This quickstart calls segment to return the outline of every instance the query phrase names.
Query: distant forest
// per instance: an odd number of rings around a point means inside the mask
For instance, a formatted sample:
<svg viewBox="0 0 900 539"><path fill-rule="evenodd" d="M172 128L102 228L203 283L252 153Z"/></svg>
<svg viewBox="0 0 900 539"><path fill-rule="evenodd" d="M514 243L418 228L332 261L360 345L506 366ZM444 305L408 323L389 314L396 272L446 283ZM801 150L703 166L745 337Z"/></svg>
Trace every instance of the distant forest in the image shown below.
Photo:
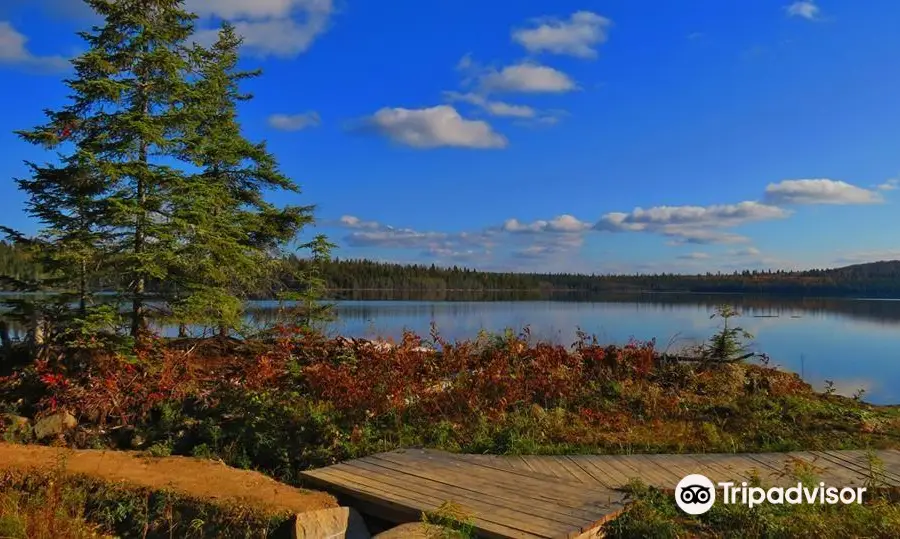
<svg viewBox="0 0 900 539"><path fill-rule="evenodd" d="M624 275L592 275L557 273L550 274L481 272L465 268L381 263L365 260L336 260L323 266L323 277L331 290L514 291L568 291L590 293L676 292L770 294L814 297L849 296L872 297L900 297L900 261L877 262L832 269L816 269L798 272L745 270L741 272L686 275L668 273Z"/></svg>
<svg viewBox="0 0 900 539"><path fill-rule="evenodd" d="M607 293L664 292L771 294L790 296L823 297L900 297L900 261L884 261L830 269L815 269L803 271L749 271L692 275L673 274L593 275L558 273L515 273L485 272L459 267L438 267L434 265L404 265L361 260L334 260L322 264L321 275L333 296L345 296L342 292L385 291L420 292L432 296L449 292L569 291L596 294ZM20 280L31 280L42 272L23 253L6 243L0 241L0 275ZM285 261L289 269L304 270L307 261L293 256ZM298 287L291 277L294 272L288 272L281 281L281 288L292 290ZM255 297L266 297L271 293L261 289Z"/></svg>

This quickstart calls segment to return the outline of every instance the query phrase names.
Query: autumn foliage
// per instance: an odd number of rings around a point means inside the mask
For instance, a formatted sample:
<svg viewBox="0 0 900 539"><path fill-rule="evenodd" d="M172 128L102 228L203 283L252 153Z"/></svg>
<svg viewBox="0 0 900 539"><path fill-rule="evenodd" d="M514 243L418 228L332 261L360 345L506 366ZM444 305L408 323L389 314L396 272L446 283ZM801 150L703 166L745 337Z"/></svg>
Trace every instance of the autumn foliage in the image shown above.
<svg viewBox="0 0 900 539"><path fill-rule="evenodd" d="M603 345L583 333L570 347L531 339L529 332L483 335L469 341L447 342L435 332L425 338L407 332L396 344L331 338L308 329L281 327L267 342L220 340L151 343L134 356L96 352L78 361L41 361L0 381L0 387L25 415L38 416L65 409L81 421L78 431L69 435L70 444L150 449L157 452L216 456L231 464L266 470L281 479L292 480L298 470L405 445L423 445L453 450L482 452L651 451L717 451L847 447L886 443L900 431L900 420L863 402L817 393L795 375L772 368L741 363L697 363L674 361L659 353L653 341L633 341L621 346Z"/></svg>

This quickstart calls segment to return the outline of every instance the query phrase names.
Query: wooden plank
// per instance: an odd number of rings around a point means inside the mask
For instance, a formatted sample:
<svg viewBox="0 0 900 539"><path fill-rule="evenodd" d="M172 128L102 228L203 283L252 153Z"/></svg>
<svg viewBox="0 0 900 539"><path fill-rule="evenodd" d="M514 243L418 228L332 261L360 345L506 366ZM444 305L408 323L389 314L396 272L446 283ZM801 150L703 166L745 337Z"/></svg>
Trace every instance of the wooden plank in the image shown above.
<svg viewBox="0 0 900 539"><path fill-rule="evenodd" d="M726 455L700 454L693 454L687 456L696 461L701 474L706 476L715 483L741 481L749 477L748 470L741 470L734 466L735 462L728 459Z"/></svg>
<svg viewBox="0 0 900 539"><path fill-rule="evenodd" d="M392 452L376 455L380 458L390 459L399 464L414 466L437 466L445 469L458 471L465 477L478 473L477 468L484 470L493 470L489 476L491 481L496 481L515 490L530 489L537 491L543 491L544 496L556 496L566 499L584 500L586 489L583 485L558 481L554 478L532 472L508 471L502 471L482 466L475 468L470 463L452 458L434 458L422 459L417 453L401 453Z"/></svg>
<svg viewBox="0 0 900 539"><path fill-rule="evenodd" d="M415 485L406 484L399 486L377 475L358 471L330 470L331 474L340 478L344 484L353 482L364 485L370 489L377 489L382 495L386 493L398 497L405 497L417 509L422 513L436 509L449 500L446 496L419 487ZM489 530L493 528L502 528L503 532L512 536L521 535L543 537L555 537L555 530L544 529L540 525L536 526L532 523L525 523L519 514L511 518L503 516L491 511L487 511L468 500L454 500L472 519L476 525Z"/></svg>
<svg viewBox="0 0 900 539"><path fill-rule="evenodd" d="M754 477L758 477L762 480L767 480L771 481L777 477L778 470L749 457L747 454L730 454L720 459L712 455L708 455L709 461L713 462L726 470L732 475L731 480L738 482L750 482Z"/></svg>
<svg viewBox="0 0 900 539"><path fill-rule="evenodd" d="M350 496L368 500L377 506L386 505L392 505L397 509L404 509L417 516L407 522L420 520L423 512L435 509L446 501L426 495L409 493L403 494L391 489L386 489L384 485L371 479L350 474L329 467L328 471L318 475L317 479L327 482L330 488L340 491ZM492 539L548 539L556 536L534 533L493 521L489 516L482 517L473 517L473 523L480 535Z"/></svg>
<svg viewBox="0 0 900 539"><path fill-rule="evenodd" d="M665 457L663 460L665 466L670 466L681 474L678 480L688 475L695 474L704 474L704 472L709 472L708 466L700 462L691 455L648 455L647 458L656 460ZM670 485L666 485L665 488L674 489L677 485L677 481Z"/></svg>
<svg viewBox="0 0 900 539"><path fill-rule="evenodd" d="M567 524L579 525L600 515L584 511L568 509L550 502L524 497L481 481L460 481L456 478L444 476L441 474L399 469L392 463L385 461L381 465L368 462L354 461L348 465L363 467L369 470L382 473L393 471L398 473L401 481L418 482L411 480L411 476L434 490L461 500L470 498L498 507L534 515Z"/></svg>
<svg viewBox="0 0 900 539"><path fill-rule="evenodd" d="M886 473L898 478L894 486L900 486L900 451L896 450L881 450L876 452L876 456L883 466ZM869 465L865 452L860 452L864 454L858 458L866 465L867 469Z"/></svg>
<svg viewBox="0 0 900 539"><path fill-rule="evenodd" d="M893 450L875 451L874 457L883 465L883 471L887 481L896 485L900 483L900 452ZM865 471L867 477L871 475L872 469L872 463L869 462L868 452L864 451L848 452L846 453L838 451L826 451L827 454L853 461Z"/></svg>
<svg viewBox="0 0 900 539"><path fill-rule="evenodd" d="M588 485L593 485L601 487L608 488L605 484L599 482L582 468L564 455L547 457L554 460L556 466L563 470L568 474L564 479L569 480Z"/></svg>
<svg viewBox="0 0 900 539"><path fill-rule="evenodd" d="M631 455L608 455L604 458L609 462L617 464L626 472L631 469L631 478L640 478L647 477L647 481L658 482L666 480L658 476L659 470L654 467L650 467L636 462L632 459Z"/></svg>
<svg viewBox="0 0 900 539"><path fill-rule="evenodd" d="M615 475L610 473L606 470L601 469L591 464L589 456L581 455L567 455L563 457L590 477L598 484L611 488L621 488L624 484L615 478Z"/></svg>
<svg viewBox="0 0 900 539"><path fill-rule="evenodd" d="M516 520L523 518L527 519L527 529L533 532L547 529L536 527L544 524L557 526L557 532L568 531L568 533L577 535L590 530L607 520L611 514L616 514L623 509L623 495L617 492L613 493L615 502L598 507L597 503L583 504L584 500L577 502L581 509L567 509L549 502L540 506L532 499L525 499L512 495L516 491L505 490L495 491L491 483L474 485L466 482L467 478L447 478L439 474L430 474L427 478L425 472L415 472L416 480L420 482L424 476L427 485L421 485L411 480L408 464L397 464L386 462L384 470L375 464L366 464L359 461L352 461L347 465L356 466L365 466L368 473L382 474L379 479L397 486L418 491L425 486L440 493L431 495L454 500L482 511L489 511L498 515ZM587 498L589 502L599 501L599 491ZM508 507L512 512L496 507ZM447 481L459 483L458 485L448 484ZM535 517L541 517L541 521L534 520Z"/></svg>
<svg viewBox="0 0 900 539"><path fill-rule="evenodd" d="M564 517L549 519L539 515L542 511L527 512L527 504L521 504L511 509L491 501L485 502L483 496L474 497L472 492L465 489L453 488L431 481L424 481L420 478L413 478L371 465L364 463L354 462L349 464L349 473L374 480L398 490L417 494L454 503L467 509L473 518L479 518L538 535L553 537L566 534L575 529L579 529L586 520L578 519L571 519L567 522L562 521Z"/></svg>
<svg viewBox="0 0 900 539"><path fill-rule="evenodd" d="M859 482L864 482L872 479L872 470L865 454L857 455L834 451L822 451L814 453L831 462L835 464L833 465L844 467L863 479ZM884 477L884 481L892 485L900 484L900 471L892 468L885 465L883 471ZM879 454L875 454L879 459L882 458Z"/></svg>
<svg viewBox="0 0 900 539"><path fill-rule="evenodd" d="M785 483L785 466L787 462L782 454L755 453L753 454L744 454L746 458L760 464L759 475L761 480L764 485L781 484Z"/></svg>
<svg viewBox="0 0 900 539"><path fill-rule="evenodd" d="M521 456L498 456L496 460L484 459L470 459L469 455L465 455L424 450L402 450L386 453L393 455L401 455L405 458L420 462L436 463L438 462L459 467L463 469L468 465L473 465L521 475L542 481L556 479L554 475L541 474L536 472L525 462ZM378 456L386 455L383 453Z"/></svg>
<svg viewBox="0 0 900 539"><path fill-rule="evenodd" d="M621 488L629 483L633 476L631 470L622 471L618 465L607 460L605 455L573 455L569 458L588 469L591 468L595 475L599 474L610 478L615 484L617 488Z"/></svg>
<svg viewBox="0 0 900 539"><path fill-rule="evenodd" d="M683 473L680 469L673 464L669 464L664 455L650 455L634 454L627 457L637 466L642 466L649 470L655 470L655 474L663 480L654 486L662 488L675 488L680 480L689 473Z"/></svg>
<svg viewBox="0 0 900 539"><path fill-rule="evenodd" d="M818 481L822 481L833 486L862 486L866 483L868 474L863 469L857 469L852 463L834 459L823 453L805 452L792 452L787 455L808 463L813 469L813 475Z"/></svg>
<svg viewBox="0 0 900 539"><path fill-rule="evenodd" d="M547 475L558 479L569 478L569 473L560 468L559 465L550 458L539 456L522 456L523 460L537 473Z"/></svg>
<svg viewBox="0 0 900 539"><path fill-rule="evenodd" d="M513 455L509 457L509 462L514 470L523 471L531 473L537 473L532 464L525 459L524 456L518 455Z"/></svg>
<svg viewBox="0 0 900 539"><path fill-rule="evenodd" d="M462 460L500 469L511 470L515 469L509 464L509 459L505 457L496 455L467 454L463 455L455 454L453 456Z"/></svg>
<svg viewBox="0 0 900 539"><path fill-rule="evenodd" d="M378 459L391 461L398 465L426 472L435 470L445 474L457 473L458 480L479 484L492 489L501 488L536 501L543 501L593 513L597 511L606 512L606 506L621 499L620 493L599 488L586 489L581 485L569 484L551 481L531 475L524 475L518 472L503 472L485 467L481 473L469 466L458 467L458 463L451 463L435 460L426 463L406 459L398 455L389 453L377 455L360 460Z"/></svg>
<svg viewBox="0 0 900 539"><path fill-rule="evenodd" d="M602 466L611 472L615 472L619 477L624 479L620 486L625 486L632 480L637 478L642 479L641 474L617 459L615 455L593 455L589 461L596 466Z"/></svg>

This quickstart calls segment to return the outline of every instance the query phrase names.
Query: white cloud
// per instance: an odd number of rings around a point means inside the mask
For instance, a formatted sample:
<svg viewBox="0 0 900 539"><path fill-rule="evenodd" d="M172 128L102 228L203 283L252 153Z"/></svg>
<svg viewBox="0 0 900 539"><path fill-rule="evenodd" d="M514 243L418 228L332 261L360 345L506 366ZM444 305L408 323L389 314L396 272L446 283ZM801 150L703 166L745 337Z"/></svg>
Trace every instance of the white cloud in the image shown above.
<svg viewBox="0 0 900 539"><path fill-rule="evenodd" d="M555 254L559 251L554 249L552 245L534 245L528 247L516 250L513 252L513 256L517 258L525 258L536 259L541 258Z"/></svg>
<svg viewBox="0 0 900 539"><path fill-rule="evenodd" d="M811 0L799 0L801 1L796 1L789 5L785 8L789 16L796 17L800 17L809 20L813 20L817 18L820 12L820 8Z"/></svg>
<svg viewBox="0 0 900 539"><path fill-rule="evenodd" d="M308 50L315 40L327 30L334 9L332 0L188 0L186 7L205 18L222 18L233 22L237 32L244 40L244 46L250 54L261 57L293 57ZM207 44L215 41L218 28L206 28L198 31L195 38L199 43Z"/></svg>
<svg viewBox="0 0 900 539"><path fill-rule="evenodd" d="M723 244L746 243L750 238L720 230L752 222L785 218L791 213L782 208L751 201L747 201L736 204L705 206L660 206L647 209L637 208L630 213L613 212L604 215L594 227L596 230L615 232L651 232L672 238L671 245L719 243Z"/></svg>
<svg viewBox="0 0 900 539"><path fill-rule="evenodd" d="M355 216L345 215L339 219L339 224L347 228L360 229L378 229L383 227L380 223L373 221L365 221Z"/></svg>
<svg viewBox="0 0 900 539"><path fill-rule="evenodd" d="M409 228L397 229L387 227L378 230L350 233L345 239L348 245L355 247L412 248L427 248L433 244L447 238L447 234L438 232L420 232Z"/></svg>
<svg viewBox="0 0 900 539"><path fill-rule="evenodd" d="M503 102L490 100L483 96L473 93L445 92L444 95L448 100L465 102L480 107L491 115L499 117L532 118L536 116L536 111L531 107L523 105L516 105Z"/></svg>
<svg viewBox="0 0 900 539"><path fill-rule="evenodd" d="M688 245L729 244L736 244L749 243L752 239L738 234L701 228L683 227L671 225L664 227L657 232L672 239L666 244L674 246Z"/></svg>
<svg viewBox="0 0 900 539"><path fill-rule="evenodd" d="M746 201L736 204L706 206L661 206L645 209L638 207L629 214L613 213L605 215L597 225L600 230L628 230L637 231L662 227L667 225L682 226L703 226L732 227L748 222L774 219L786 217L789 213L781 208L751 201Z"/></svg>
<svg viewBox="0 0 900 539"><path fill-rule="evenodd" d="M777 183L768 184L765 191L765 200L772 204L785 205L789 204L802 205L827 204L836 205L861 204L873 204L882 202L883 198L879 193L846 183L842 181L826 179L803 179L799 180L787 180Z"/></svg>
<svg viewBox="0 0 900 539"><path fill-rule="evenodd" d="M488 255L490 252L478 251L472 249L461 251L455 250L451 248L436 246L432 246L427 249L424 254L435 257L440 260L461 261L467 261L475 259L480 259Z"/></svg>
<svg viewBox="0 0 900 539"><path fill-rule="evenodd" d="M676 258L683 260L707 260L711 259L711 255L707 253L701 252L692 252L684 255L680 255Z"/></svg>
<svg viewBox="0 0 900 539"><path fill-rule="evenodd" d="M555 93L562 93L576 90L578 86L568 75L554 68L531 62L524 62L519 64L504 67L500 70L489 69L479 76L479 83L482 90L486 92Z"/></svg>
<svg viewBox="0 0 900 539"><path fill-rule="evenodd" d="M363 247L412 249L419 250L423 255L449 260L463 260L468 258L483 257L490 254L490 249L495 245L494 238L495 231L487 230L476 232L462 232L454 233L431 231L420 231L410 228L397 228L374 221L368 221L352 215L345 215L332 225L355 230L343 239L349 247Z"/></svg>
<svg viewBox="0 0 900 539"><path fill-rule="evenodd" d="M900 179L888 179L883 183L875 187L879 190L884 191L890 191L897 190L900 186Z"/></svg>
<svg viewBox="0 0 900 539"><path fill-rule="evenodd" d="M846 253L832 260L832 263L839 265L848 265L884 261L889 261L900 260L900 249L884 249L880 250L876 250L862 251Z"/></svg>
<svg viewBox="0 0 900 539"><path fill-rule="evenodd" d="M60 56L38 56L29 51L27 46L28 38L16 30L8 21L0 21L0 65L8 65L35 72L59 72L67 69L71 66L68 60Z"/></svg>
<svg viewBox="0 0 900 539"><path fill-rule="evenodd" d="M747 248L730 250L726 253L731 256L748 257L755 257L760 255L761 251L754 247L745 247Z"/></svg>
<svg viewBox="0 0 900 539"><path fill-rule="evenodd" d="M215 16L227 19L246 18L254 19L277 18L285 18L290 16L294 10L316 11L331 10L331 2L326 0L186 0L185 7L201 16Z"/></svg>
<svg viewBox="0 0 900 539"><path fill-rule="evenodd" d="M550 220L540 220L529 223L523 223L515 219L510 219L506 221L502 227L503 231L516 233L539 233L544 232L567 233L576 233L591 229L592 224L581 221L571 215L565 214L556 217Z"/></svg>
<svg viewBox="0 0 900 539"><path fill-rule="evenodd" d="M428 149L440 147L453 147L483 149L505 148L509 144L505 137L495 132L487 122L464 119L453 106L441 105L422 109L384 108L378 111L365 122L368 127L398 143L421 149Z"/></svg>
<svg viewBox="0 0 900 539"><path fill-rule="evenodd" d="M290 115L288 114L274 114L268 117L268 124L275 129L286 131L297 131L312 127L318 127L321 123L321 118L317 112L312 111L303 113Z"/></svg>
<svg viewBox="0 0 900 539"><path fill-rule="evenodd" d="M597 54L595 47L607 40L607 32L612 23L609 19L588 11L580 11L575 13L567 20L561 20L554 18L540 19L534 22L538 25L534 27L514 30L512 34L512 39L533 53L543 52L587 58L594 58Z"/></svg>

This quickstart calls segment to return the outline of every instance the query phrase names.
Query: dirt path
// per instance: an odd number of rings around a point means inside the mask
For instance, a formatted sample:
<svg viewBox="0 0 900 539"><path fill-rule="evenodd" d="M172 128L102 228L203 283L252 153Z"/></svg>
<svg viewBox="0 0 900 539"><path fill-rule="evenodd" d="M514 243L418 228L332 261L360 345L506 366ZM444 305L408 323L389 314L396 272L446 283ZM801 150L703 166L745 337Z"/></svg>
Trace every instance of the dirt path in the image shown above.
<svg viewBox="0 0 900 539"><path fill-rule="evenodd" d="M286 510L296 513L339 506L330 494L295 488L278 482L260 473L232 468L213 461L184 457L167 457L161 458L145 457L133 452L96 450L73 450L32 445L19 445L0 443L0 471L31 468L50 470L58 467L71 474L84 474L112 482L125 482L132 485L157 489L167 488L203 500L236 502L275 514Z"/></svg>

